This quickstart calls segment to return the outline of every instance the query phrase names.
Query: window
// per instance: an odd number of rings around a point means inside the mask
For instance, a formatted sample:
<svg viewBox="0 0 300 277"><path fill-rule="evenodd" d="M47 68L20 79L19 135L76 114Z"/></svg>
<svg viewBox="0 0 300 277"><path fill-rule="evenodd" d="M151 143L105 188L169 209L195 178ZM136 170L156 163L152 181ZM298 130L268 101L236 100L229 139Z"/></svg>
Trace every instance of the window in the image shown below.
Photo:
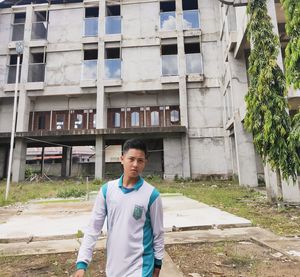
<svg viewBox="0 0 300 277"><path fill-rule="evenodd" d="M84 60L82 66L81 80L96 80L97 78L97 66L98 54L98 50L96 49L90 49L88 50L84 50Z"/></svg>
<svg viewBox="0 0 300 277"><path fill-rule="evenodd" d="M115 128L119 128L121 125L121 116L119 112L115 112L114 115L113 124Z"/></svg>
<svg viewBox="0 0 300 277"><path fill-rule="evenodd" d="M167 31L176 30L176 6L175 1L161 1L160 4L160 29L163 31Z"/></svg>
<svg viewBox="0 0 300 277"><path fill-rule="evenodd" d="M120 47L106 47L105 52L105 78L108 79L120 79L121 77L121 64L120 51Z"/></svg>
<svg viewBox="0 0 300 277"><path fill-rule="evenodd" d="M94 113L93 116L93 128L96 128L96 113Z"/></svg>
<svg viewBox="0 0 300 277"><path fill-rule="evenodd" d="M203 74L203 70L202 55L200 52L200 43L198 42L194 43L185 43L184 47L185 51L186 59L186 70L187 74L192 74L194 73Z"/></svg>
<svg viewBox="0 0 300 277"><path fill-rule="evenodd" d="M170 115L170 119L171 123L179 123L179 111L175 110L171 110Z"/></svg>
<svg viewBox="0 0 300 277"><path fill-rule="evenodd" d="M198 1L199 0L184 0L182 1L183 9L183 29L191 29L200 28L199 20Z"/></svg>
<svg viewBox="0 0 300 277"><path fill-rule="evenodd" d="M97 7L88 7L86 8L85 9L84 30L84 36L97 36L98 34L98 24L99 8Z"/></svg>
<svg viewBox="0 0 300 277"><path fill-rule="evenodd" d="M26 13L18 13L14 14L14 21L12 31L12 41L20 41L24 40L24 30L26 15Z"/></svg>
<svg viewBox="0 0 300 277"><path fill-rule="evenodd" d="M9 84L11 84L15 83L16 79L17 63L17 56L19 55L10 55L10 61L8 66L7 83ZM22 55L20 55L19 75L18 81L20 82L21 71L22 63Z"/></svg>
<svg viewBox="0 0 300 277"><path fill-rule="evenodd" d="M42 114L38 116L38 127L39 131L41 129L45 129L46 127L46 116L43 114Z"/></svg>
<svg viewBox="0 0 300 277"><path fill-rule="evenodd" d="M64 129L64 127L65 115L63 114L56 114L56 130L60 130Z"/></svg>
<svg viewBox="0 0 300 277"><path fill-rule="evenodd" d="M28 78L28 82L44 82L45 72L46 57L46 53L44 51L42 52L38 52L42 50L36 50L35 48L31 48L30 59L29 58Z"/></svg>
<svg viewBox="0 0 300 277"><path fill-rule="evenodd" d="M139 113L137 112L132 112L131 115L131 126L134 127L139 127Z"/></svg>
<svg viewBox="0 0 300 277"><path fill-rule="evenodd" d="M48 18L48 12L46 11L35 11L33 17L32 29L31 34L31 38L32 40L41 39L47 39Z"/></svg>
<svg viewBox="0 0 300 277"><path fill-rule="evenodd" d="M108 5L106 8L106 34L120 34L121 32L121 14L120 5Z"/></svg>
<svg viewBox="0 0 300 277"><path fill-rule="evenodd" d="M75 117L74 125L74 129L82 129L83 127L83 115L81 114L76 114Z"/></svg>
<svg viewBox="0 0 300 277"><path fill-rule="evenodd" d="M151 126L159 126L159 112L157 111L152 111L151 114Z"/></svg>
<svg viewBox="0 0 300 277"><path fill-rule="evenodd" d="M177 51L177 44L170 44L165 45L161 45L162 65L162 74L163 76L174 75L178 75L178 70Z"/></svg>

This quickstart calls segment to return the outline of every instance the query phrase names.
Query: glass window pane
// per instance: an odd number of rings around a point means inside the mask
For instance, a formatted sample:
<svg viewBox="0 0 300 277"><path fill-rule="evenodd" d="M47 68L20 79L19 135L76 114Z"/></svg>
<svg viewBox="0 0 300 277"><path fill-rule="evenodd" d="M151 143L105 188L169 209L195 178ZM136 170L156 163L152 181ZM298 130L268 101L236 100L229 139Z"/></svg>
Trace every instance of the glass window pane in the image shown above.
<svg viewBox="0 0 300 277"><path fill-rule="evenodd" d="M96 113L94 113L93 116L93 128L96 128Z"/></svg>
<svg viewBox="0 0 300 277"><path fill-rule="evenodd" d="M178 68L177 59L177 55L163 55L162 58L162 74L163 76L174 75L178 75Z"/></svg>
<svg viewBox="0 0 300 277"><path fill-rule="evenodd" d="M160 15L160 29L164 31L169 31L176 30L176 17L175 12L161 12Z"/></svg>
<svg viewBox="0 0 300 277"><path fill-rule="evenodd" d="M121 120L120 113L116 112L114 115L114 127L118 127L117 128L121 126Z"/></svg>
<svg viewBox="0 0 300 277"><path fill-rule="evenodd" d="M136 127L140 126L139 125L139 113L137 112L133 112L131 115L131 126Z"/></svg>
<svg viewBox="0 0 300 277"><path fill-rule="evenodd" d="M84 20L85 24L84 33L85 36L97 36L98 34L98 18L85 18Z"/></svg>
<svg viewBox="0 0 300 277"><path fill-rule="evenodd" d="M179 122L179 112L176 110L172 110L170 114L170 119L172 123Z"/></svg>
<svg viewBox="0 0 300 277"><path fill-rule="evenodd" d="M56 117L56 129L59 130L64 129L64 125L65 115L63 114L57 114Z"/></svg>
<svg viewBox="0 0 300 277"><path fill-rule="evenodd" d="M106 34L120 34L121 32L121 16L110 16L106 17Z"/></svg>
<svg viewBox="0 0 300 277"><path fill-rule="evenodd" d="M191 10L187 11L183 11L183 29L189 29L200 28L199 19L199 14L198 10Z"/></svg>
<svg viewBox="0 0 300 277"><path fill-rule="evenodd" d="M157 111L152 111L151 114L151 126L159 126L159 112Z"/></svg>
<svg viewBox="0 0 300 277"><path fill-rule="evenodd" d="M83 126L83 115L81 114L76 114L76 118L74 124L74 129L81 129Z"/></svg>
<svg viewBox="0 0 300 277"><path fill-rule="evenodd" d="M105 59L105 78L108 79L120 79L121 77L121 59Z"/></svg>

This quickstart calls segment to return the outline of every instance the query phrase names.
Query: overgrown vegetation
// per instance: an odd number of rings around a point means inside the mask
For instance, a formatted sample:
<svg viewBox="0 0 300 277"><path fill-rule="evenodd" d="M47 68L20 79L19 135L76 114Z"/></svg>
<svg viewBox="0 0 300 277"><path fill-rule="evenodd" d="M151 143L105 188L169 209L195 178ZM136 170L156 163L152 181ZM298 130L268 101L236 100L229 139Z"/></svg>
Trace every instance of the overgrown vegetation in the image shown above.
<svg viewBox="0 0 300 277"><path fill-rule="evenodd" d="M84 195L89 191L98 190L102 183L102 180L95 180L94 182L90 182L88 185L84 182L64 181L43 182L21 183L15 184L11 184L10 190L9 197L6 202L4 198L5 188L5 181L0 182L0 206L12 204L17 202L21 202L23 203L33 199L53 198L58 197L66 198L67 197L80 197Z"/></svg>
<svg viewBox="0 0 300 277"><path fill-rule="evenodd" d="M265 164L267 163L277 174L278 199L282 201L282 187L281 178L287 180L290 178L297 181L297 171L299 167L299 157L297 156L295 143L293 139L288 140L291 130L291 121L288 112L288 105L285 97L286 93L285 78L282 70L277 63L277 59L280 48L280 44L278 36L274 34L270 16L268 14L267 9L266 0L254 0L248 2L248 7L247 11L250 17L248 28L248 40L251 42L252 46L249 58L249 71L248 69L250 83L248 92L245 99L247 107L247 111L245 119L245 126L253 135L253 140L257 150Z"/></svg>

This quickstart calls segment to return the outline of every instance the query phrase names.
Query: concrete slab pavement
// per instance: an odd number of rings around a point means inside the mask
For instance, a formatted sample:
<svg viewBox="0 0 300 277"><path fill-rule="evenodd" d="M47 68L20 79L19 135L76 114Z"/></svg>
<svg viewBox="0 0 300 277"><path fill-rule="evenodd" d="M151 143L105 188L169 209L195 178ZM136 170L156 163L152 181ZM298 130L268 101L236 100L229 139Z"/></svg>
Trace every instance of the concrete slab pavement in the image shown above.
<svg viewBox="0 0 300 277"><path fill-rule="evenodd" d="M30 238L45 238L62 236L63 237L71 237L76 235L79 230L84 231L88 223L93 203L92 201L81 201L79 202L30 203L24 206L21 211L9 217L5 216L4 208L0 208L0 242L6 240L22 240L26 241ZM196 229L203 229L223 227L239 227L252 226L250 221L212 207L180 195L172 195L162 196L164 211L164 226L166 231L195 228Z"/></svg>

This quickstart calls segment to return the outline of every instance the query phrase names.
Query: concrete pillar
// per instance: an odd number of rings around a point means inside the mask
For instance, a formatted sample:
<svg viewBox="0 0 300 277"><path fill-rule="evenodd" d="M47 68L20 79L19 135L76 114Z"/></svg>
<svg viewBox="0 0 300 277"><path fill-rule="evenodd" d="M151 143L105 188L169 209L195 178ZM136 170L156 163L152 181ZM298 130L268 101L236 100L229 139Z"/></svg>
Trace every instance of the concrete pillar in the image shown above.
<svg viewBox="0 0 300 277"><path fill-rule="evenodd" d="M95 178L99 179L103 179L104 175L105 162L104 155L104 141L102 136L97 136L96 138L95 157Z"/></svg>
<svg viewBox="0 0 300 277"><path fill-rule="evenodd" d="M21 138L15 138L15 145L13 154L12 173L12 182L16 182L23 181L25 178L26 157L26 153L27 145L25 140Z"/></svg>
<svg viewBox="0 0 300 277"><path fill-rule="evenodd" d="M4 178L6 176L7 166L6 167L7 161L7 151L5 146L0 146L0 179Z"/></svg>
<svg viewBox="0 0 300 277"><path fill-rule="evenodd" d="M106 97L104 89L104 85L103 81L105 76L105 66L103 61L105 60L105 44L103 38L105 35L105 24L103 24L105 21L106 1L99 1L99 12L98 35L98 68L97 85L97 89L96 112L96 129L106 128L107 124L106 100Z"/></svg>
<svg viewBox="0 0 300 277"><path fill-rule="evenodd" d="M30 110L30 100L25 89L24 83L27 83L30 53L29 42L31 39L32 17L33 17L33 6L29 5L26 8L26 18L24 32L24 46L22 63L21 72L21 76L19 88L19 94L18 113L17 118L16 131L19 132L28 131L29 116Z"/></svg>
<svg viewBox="0 0 300 277"><path fill-rule="evenodd" d="M239 184L254 187L258 186L258 181L256 163L256 157L253 144L252 135L244 130L243 124L241 123L241 119L239 113L234 113L234 123L235 141L236 161L238 173Z"/></svg>
<svg viewBox="0 0 300 277"><path fill-rule="evenodd" d="M64 177L69 177L71 173L72 155L72 148L70 147L62 147L62 157L61 172L61 176Z"/></svg>

